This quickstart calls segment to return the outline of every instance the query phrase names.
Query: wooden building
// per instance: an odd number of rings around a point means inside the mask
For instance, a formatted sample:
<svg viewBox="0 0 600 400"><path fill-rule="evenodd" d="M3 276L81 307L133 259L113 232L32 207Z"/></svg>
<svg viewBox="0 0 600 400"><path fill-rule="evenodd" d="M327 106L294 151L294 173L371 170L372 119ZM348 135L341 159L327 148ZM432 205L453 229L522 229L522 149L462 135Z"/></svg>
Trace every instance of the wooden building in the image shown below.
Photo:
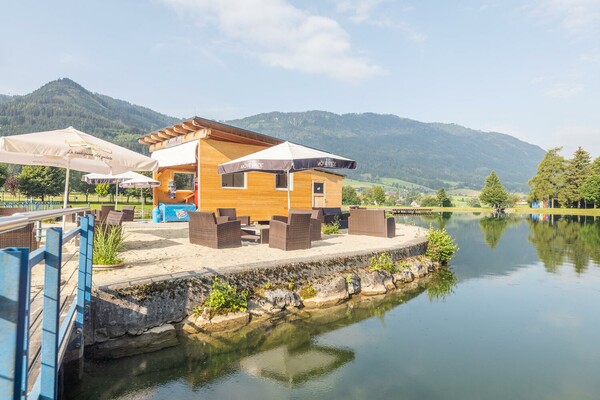
<svg viewBox="0 0 600 400"><path fill-rule="evenodd" d="M148 145L153 158L159 160L159 168L154 174L154 178L161 182L161 186L154 189L154 204L192 202L202 211L215 211L221 207L236 207L238 215L250 215L252 220L269 220L272 215L287 215L287 179L285 174L279 175L257 172L222 175L217 174L217 165L264 149L283 142L279 139L210 120L195 117L147 134L138 139L141 144ZM313 207L340 207L342 202L342 182L344 175L322 170L310 170L291 174L290 182L291 198L291 208L306 209ZM173 191L173 183L179 184Z"/></svg>

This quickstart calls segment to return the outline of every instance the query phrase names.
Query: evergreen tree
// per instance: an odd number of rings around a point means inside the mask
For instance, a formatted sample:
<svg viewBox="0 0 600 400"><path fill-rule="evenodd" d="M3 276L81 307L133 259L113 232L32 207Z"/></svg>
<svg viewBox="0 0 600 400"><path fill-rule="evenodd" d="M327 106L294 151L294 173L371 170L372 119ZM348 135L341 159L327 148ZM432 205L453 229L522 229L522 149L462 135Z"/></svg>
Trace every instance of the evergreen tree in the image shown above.
<svg viewBox="0 0 600 400"><path fill-rule="evenodd" d="M502 206L506 205L508 199L508 195L505 189L495 171L492 171L488 177L486 178L484 186L481 193L479 197L481 202L485 203L495 208L498 208Z"/></svg>
<svg viewBox="0 0 600 400"><path fill-rule="evenodd" d="M3 164L0 164L0 187L3 187L9 175L7 166Z"/></svg>
<svg viewBox="0 0 600 400"><path fill-rule="evenodd" d="M544 158L538 166L537 174L528 182L531 188L530 197L533 200L549 200L552 207L554 203L558 196L562 183L565 170L565 159L558 153L563 149L559 147L548 150Z"/></svg>
<svg viewBox="0 0 600 400"><path fill-rule="evenodd" d="M594 174L596 174L600 175L600 156L593 160L592 167L591 167Z"/></svg>
<svg viewBox="0 0 600 400"><path fill-rule="evenodd" d="M63 193L65 180L65 171L59 168L44 166L24 166L19 177L19 191L27 196L40 197L43 202L46 196L55 196Z"/></svg>
<svg viewBox="0 0 600 400"><path fill-rule="evenodd" d="M354 187L350 186L343 186L342 189L342 204L347 205L358 205L361 203L357 193Z"/></svg>
<svg viewBox="0 0 600 400"><path fill-rule="evenodd" d="M582 186L580 191L582 196L585 201L593 202L597 209L600 205L600 174L595 174L587 179Z"/></svg>
<svg viewBox="0 0 600 400"><path fill-rule="evenodd" d="M560 189L558 198L562 206L569 207L576 203L580 207L583 200L584 200L581 192L581 188L590 175L592 171L590 154L586 151L579 147L575 152L572 159L567 161L562 185Z"/></svg>
<svg viewBox="0 0 600 400"><path fill-rule="evenodd" d="M438 203L436 204L442 207L452 207L452 203L451 200L446 193L445 189L444 188L440 188L437 192L436 196Z"/></svg>

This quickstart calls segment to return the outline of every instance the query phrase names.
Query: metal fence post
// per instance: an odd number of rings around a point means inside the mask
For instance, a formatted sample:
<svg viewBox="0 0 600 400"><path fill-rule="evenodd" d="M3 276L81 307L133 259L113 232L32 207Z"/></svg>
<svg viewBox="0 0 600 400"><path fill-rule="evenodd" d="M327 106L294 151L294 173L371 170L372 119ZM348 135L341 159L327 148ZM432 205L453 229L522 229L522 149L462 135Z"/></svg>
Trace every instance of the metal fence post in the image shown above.
<svg viewBox="0 0 600 400"><path fill-rule="evenodd" d="M62 229L58 228L49 228L46 234L46 250L44 285L44 295L43 308L42 331L40 384L40 398L45 400L56 399L58 394L58 359L59 327L60 317L59 313L60 305L60 275L62 260Z"/></svg>
<svg viewBox="0 0 600 400"><path fill-rule="evenodd" d="M26 316L28 297L28 272L29 251L25 248L9 249L0 251L0 264L2 268L2 278L0 282L0 394L9 399L20 399L25 398L26 394L23 390L26 386L26 381L27 357L24 353Z"/></svg>
<svg viewBox="0 0 600 400"><path fill-rule="evenodd" d="M91 321L91 300L92 278L93 256L93 252L95 232L95 215L87 215L88 223L87 241L86 264L85 296L85 314L84 318L87 322Z"/></svg>

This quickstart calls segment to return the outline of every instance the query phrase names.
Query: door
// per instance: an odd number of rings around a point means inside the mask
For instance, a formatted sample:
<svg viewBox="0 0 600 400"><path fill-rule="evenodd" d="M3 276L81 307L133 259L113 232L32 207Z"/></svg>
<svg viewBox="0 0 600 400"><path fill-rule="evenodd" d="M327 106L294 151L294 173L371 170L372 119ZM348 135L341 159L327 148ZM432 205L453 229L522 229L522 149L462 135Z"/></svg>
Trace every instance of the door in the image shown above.
<svg viewBox="0 0 600 400"><path fill-rule="evenodd" d="M313 200L313 207L326 207L325 202L326 204L325 193L325 183L322 181L313 181L313 188L312 192Z"/></svg>

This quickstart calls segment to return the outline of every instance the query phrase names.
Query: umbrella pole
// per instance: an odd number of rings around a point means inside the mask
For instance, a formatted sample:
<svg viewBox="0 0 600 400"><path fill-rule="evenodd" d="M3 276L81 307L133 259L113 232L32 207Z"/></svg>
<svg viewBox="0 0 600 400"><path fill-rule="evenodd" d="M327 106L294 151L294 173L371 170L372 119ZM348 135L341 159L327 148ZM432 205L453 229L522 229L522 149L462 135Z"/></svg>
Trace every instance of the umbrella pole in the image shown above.
<svg viewBox="0 0 600 400"><path fill-rule="evenodd" d="M116 184L116 188L115 205L115 211L117 211L118 202L119 182L117 182Z"/></svg>
<svg viewBox="0 0 600 400"><path fill-rule="evenodd" d="M63 204L63 208L67 208L68 200L69 176L70 178L70 163L67 163L66 173L65 186ZM62 220L62 228L64 232L66 220L66 215L63 215Z"/></svg>
<svg viewBox="0 0 600 400"><path fill-rule="evenodd" d="M143 193L143 188L140 188L140 192L142 199L141 198L142 208L142 222L144 222L144 207L145 199Z"/></svg>

